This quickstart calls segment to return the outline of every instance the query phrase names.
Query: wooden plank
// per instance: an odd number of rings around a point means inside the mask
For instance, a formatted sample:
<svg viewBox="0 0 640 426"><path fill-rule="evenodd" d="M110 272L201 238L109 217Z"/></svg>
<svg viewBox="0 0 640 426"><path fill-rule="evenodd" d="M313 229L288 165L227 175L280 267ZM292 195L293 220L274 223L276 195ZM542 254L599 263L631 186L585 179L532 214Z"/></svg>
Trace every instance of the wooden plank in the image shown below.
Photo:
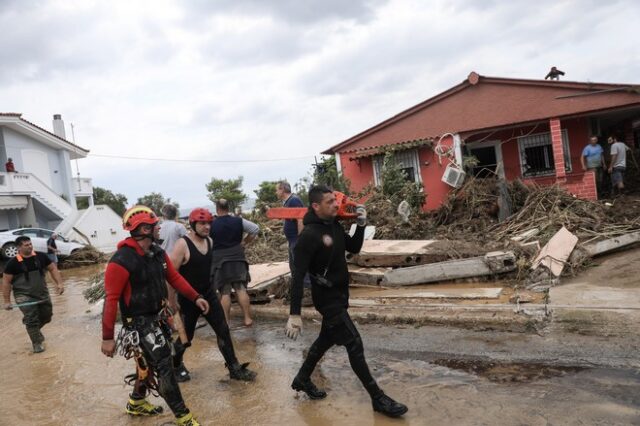
<svg viewBox="0 0 640 426"><path fill-rule="evenodd" d="M362 267L356 265L350 264L348 268L351 280L352 281L358 283L364 284L379 285L383 278L385 273L391 269L386 267L374 267L370 268Z"/></svg>
<svg viewBox="0 0 640 426"><path fill-rule="evenodd" d="M515 256L513 252L504 252L500 251L487 253L485 256L454 260L410 267L394 269L385 273L384 279L382 283L386 286L397 286L422 284L470 277L490 275L508 272L515 269Z"/></svg>
<svg viewBox="0 0 640 426"><path fill-rule="evenodd" d="M352 261L358 265L368 267L391 266L405 266L423 263L430 253L428 247L437 241L433 240L365 240L362 248L359 254L347 257ZM438 259L429 261L437 261L446 260L446 254L442 253L437 253Z"/></svg>
<svg viewBox="0 0 640 426"><path fill-rule="evenodd" d="M492 299L499 298L503 288L497 287L489 288L455 288L430 290L418 289L404 289L376 291L354 297L353 300L374 298L373 299L383 298L386 299L406 299L415 298L438 299Z"/></svg>
<svg viewBox="0 0 640 426"><path fill-rule="evenodd" d="M544 266L551 271L554 276L559 277L561 274L566 262L578 241L578 238L563 226L549 241L541 250L531 266L533 270L537 269L540 265Z"/></svg>
<svg viewBox="0 0 640 426"><path fill-rule="evenodd" d="M268 287L276 282L278 282L280 278L290 274L289 266L288 262L273 262L275 263L270 263L250 265L249 270L251 277L251 281L248 286L248 291L263 289Z"/></svg>

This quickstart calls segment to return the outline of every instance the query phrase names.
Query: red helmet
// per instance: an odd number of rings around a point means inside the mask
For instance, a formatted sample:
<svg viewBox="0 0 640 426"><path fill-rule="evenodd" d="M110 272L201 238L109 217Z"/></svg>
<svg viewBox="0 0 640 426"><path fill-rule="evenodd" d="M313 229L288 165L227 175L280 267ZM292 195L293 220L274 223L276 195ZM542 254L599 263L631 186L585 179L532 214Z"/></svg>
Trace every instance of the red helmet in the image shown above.
<svg viewBox="0 0 640 426"><path fill-rule="evenodd" d="M159 220L156 214L148 207L140 205L137 205L127 210L123 216L123 228L128 231L132 231L139 227L141 224L156 225Z"/></svg>
<svg viewBox="0 0 640 426"><path fill-rule="evenodd" d="M200 222L211 222L213 219L213 217L209 210L202 208L195 208L189 215L189 223Z"/></svg>

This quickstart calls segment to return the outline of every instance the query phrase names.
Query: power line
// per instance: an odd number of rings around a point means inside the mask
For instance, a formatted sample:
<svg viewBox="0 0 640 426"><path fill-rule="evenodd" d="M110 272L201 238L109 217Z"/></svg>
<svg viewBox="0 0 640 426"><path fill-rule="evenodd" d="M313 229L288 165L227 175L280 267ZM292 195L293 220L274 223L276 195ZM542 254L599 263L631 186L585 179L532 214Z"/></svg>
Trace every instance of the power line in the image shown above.
<svg viewBox="0 0 640 426"><path fill-rule="evenodd" d="M88 156L93 157L109 158L131 160L155 161L176 162L205 163L250 163L269 162L290 161L314 158L312 155L306 156L285 158L267 159L237 160L212 160L190 159L175 159L163 158L141 157L125 156L117 155L99 154L89 153Z"/></svg>

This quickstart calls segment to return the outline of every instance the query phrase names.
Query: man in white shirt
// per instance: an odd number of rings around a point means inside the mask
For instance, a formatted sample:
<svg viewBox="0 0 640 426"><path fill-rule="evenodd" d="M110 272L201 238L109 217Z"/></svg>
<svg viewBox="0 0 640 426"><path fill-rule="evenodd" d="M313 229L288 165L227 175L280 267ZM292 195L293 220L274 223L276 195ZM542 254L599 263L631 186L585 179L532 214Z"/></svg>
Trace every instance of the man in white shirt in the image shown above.
<svg viewBox="0 0 640 426"><path fill-rule="evenodd" d="M615 136L607 138L610 146L610 155L611 153L610 164L608 170L611 176L612 190L612 195L622 194L624 187L624 173L626 169L626 152L631 149L623 142L619 142Z"/></svg>
<svg viewBox="0 0 640 426"><path fill-rule="evenodd" d="M177 208L171 204L167 204L162 207L161 212L163 220L160 224L160 232L159 237L162 241L161 246L163 250L168 253L171 253L176 242L181 238L187 234L187 229L183 224L176 222L177 212Z"/></svg>

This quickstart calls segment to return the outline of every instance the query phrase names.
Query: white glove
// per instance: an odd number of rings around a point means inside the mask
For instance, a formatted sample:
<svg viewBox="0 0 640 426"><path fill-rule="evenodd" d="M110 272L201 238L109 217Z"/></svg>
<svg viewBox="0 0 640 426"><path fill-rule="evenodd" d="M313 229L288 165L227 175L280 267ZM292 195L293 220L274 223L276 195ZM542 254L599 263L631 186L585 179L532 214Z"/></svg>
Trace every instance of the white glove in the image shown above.
<svg viewBox="0 0 640 426"><path fill-rule="evenodd" d="M357 226L366 226L367 220L367 213L365 208L364 205L358 205L356 208L356 212L357 216L356 220Z"/></svg>
<svg viewBox="0 0 640 426"><path fill-rule="evenodd" d="M286 336L291 339L296 340L299 334L301 334L302 328L302 319L300 315L290 315L287 322L286 326L285 331Z"/></svg>

